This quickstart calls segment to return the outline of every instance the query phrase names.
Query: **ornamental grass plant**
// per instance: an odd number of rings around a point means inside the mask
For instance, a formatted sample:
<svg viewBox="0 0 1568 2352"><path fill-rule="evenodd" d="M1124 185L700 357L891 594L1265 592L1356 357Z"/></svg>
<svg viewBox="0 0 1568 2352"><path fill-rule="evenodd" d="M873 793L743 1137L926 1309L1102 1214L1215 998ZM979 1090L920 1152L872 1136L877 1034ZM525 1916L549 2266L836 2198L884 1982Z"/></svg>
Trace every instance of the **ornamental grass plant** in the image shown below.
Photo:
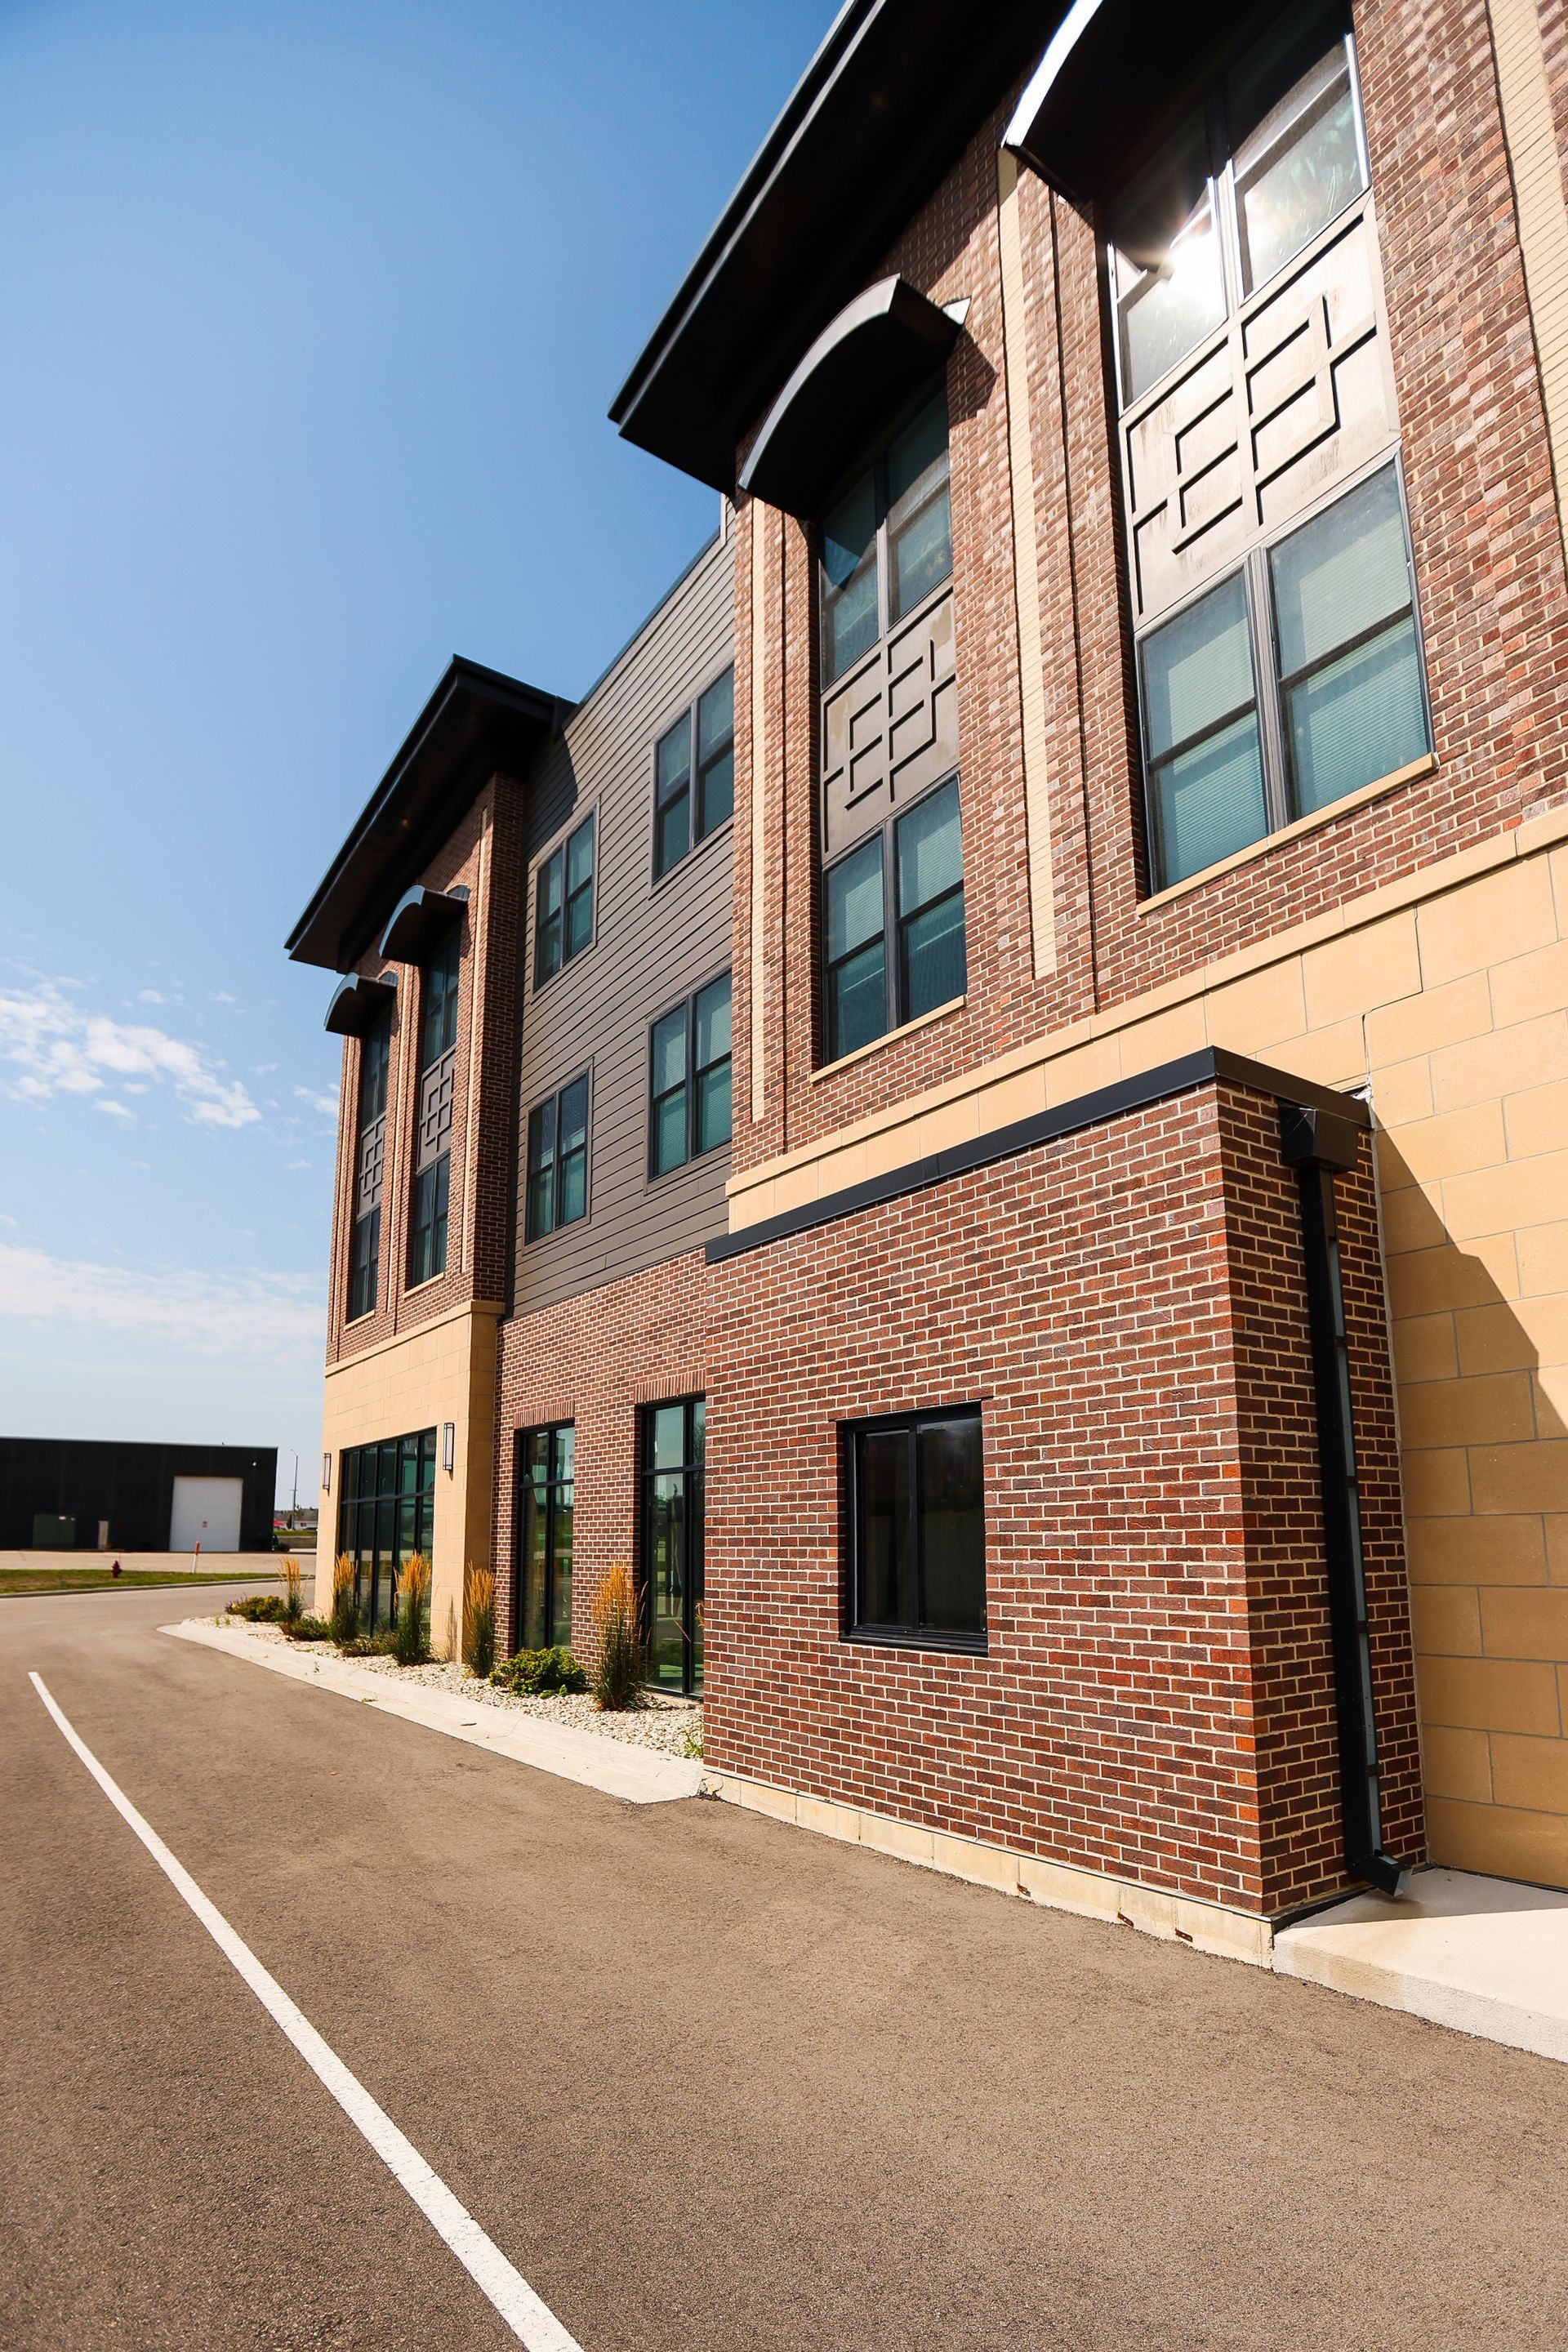
<svg viewBox="0 0 1568 2352"><path fill-rule="evenodd" d="M426 1556L416 1552L403 1567L398 1581L394 1654L401 1666L413 1667L427 1664L431 1655L426 1618L431 1585L431 1563Z"/></svg>
<svg viewBox="0 0 1568 2352"><path fill-rule="evenodd" d="M464 1587L462 1658L476 1677L489 1678L496 1663L496 1581L493 1570L477 1568L471 1562L466 1570Z"/></svg>
<svg viewBox="0 0 1568 2352"><path fill-rule="evenodd" d="M632 1704L644 1678L644 1652L636 1592L626 1565L617 1561L595 1592L592 1606L592 1622L597 1643L597 1657L593 1676L593 1692L599 1709L618 1712Z"/></svg>
<svg viewBox="0 0 1568 2352"><path fill-rule="evenodd" d="M362 1631L361 1611L358 1599L355 1563L345 1551L336 1556L332 1571L331 1633L334 1641L342 1646L359 1638Z"/></svg>
<svg viewBox="0 0 1568 2352"><path fill-rule="evenodd" d="M280 1571L283 1588L282 1595L283 1610L280 1622L288 1632L292 1633L303 1618L303 1578L300 1561L291 1555L283 1561Z"/></svg>

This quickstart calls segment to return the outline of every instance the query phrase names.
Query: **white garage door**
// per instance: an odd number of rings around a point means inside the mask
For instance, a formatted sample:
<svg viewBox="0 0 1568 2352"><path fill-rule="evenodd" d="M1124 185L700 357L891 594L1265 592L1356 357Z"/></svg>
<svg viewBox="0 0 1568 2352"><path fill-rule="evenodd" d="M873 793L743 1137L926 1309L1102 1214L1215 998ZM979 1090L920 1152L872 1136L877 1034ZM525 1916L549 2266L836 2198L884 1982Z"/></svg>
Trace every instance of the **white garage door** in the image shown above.
<svg viewBox="0 0 1568 2352"><path fill-rule="evenodd" d="M170 1539L171 1551L194 1552L199 1543L202 1552L236 1552L239 1549L243 1486L240 1478L178 1476L174 1477Z"/></svg>

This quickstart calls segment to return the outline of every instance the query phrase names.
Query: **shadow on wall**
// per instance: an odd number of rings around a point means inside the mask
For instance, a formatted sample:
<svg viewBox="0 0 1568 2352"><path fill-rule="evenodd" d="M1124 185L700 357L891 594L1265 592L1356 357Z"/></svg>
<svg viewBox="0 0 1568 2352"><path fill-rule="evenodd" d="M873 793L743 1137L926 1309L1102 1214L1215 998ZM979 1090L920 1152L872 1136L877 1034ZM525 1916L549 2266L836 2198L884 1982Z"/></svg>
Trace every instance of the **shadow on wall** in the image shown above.
<svg viewBox="0 0 1568 2352"><path fill-rule="evenodd" d="M1541 1350L1521 1317L1517 1234L1458 1242L1401 1152L1397 1133L1378 1129L1377 1155L1394 1353L1424 1775L1433 1859L1458 1868L1568 1885L1568 1517L1554 1509L1568 1464L1568 1427L1543 1383Z"/></svg>

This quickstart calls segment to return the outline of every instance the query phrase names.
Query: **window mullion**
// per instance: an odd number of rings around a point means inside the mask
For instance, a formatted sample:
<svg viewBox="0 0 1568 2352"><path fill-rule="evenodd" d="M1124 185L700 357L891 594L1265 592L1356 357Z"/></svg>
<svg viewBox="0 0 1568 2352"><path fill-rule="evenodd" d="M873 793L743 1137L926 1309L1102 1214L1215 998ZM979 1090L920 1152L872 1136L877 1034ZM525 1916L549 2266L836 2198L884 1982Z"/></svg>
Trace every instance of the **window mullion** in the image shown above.
<svg viewBox="0 0 1568 2352"><path fill-rule="evenodd" d="M696 1157L697 1138L696 1128L697 1072L696 1058L697 1043L695 1015L696 993L687 999L686 1013L685 1102L686 1160L688 1163Z"/></svg>
<svg viewBox="0 0 1568 2352"><path fill-rule="evenodd" d="M887 1024L889 1031L900 1026L902 1015L900 968L901 947L896 897L896 819L889 819L882 830L882 875L884 908L883 940Z"/></svg>
<svg viewBox="0 0 1568 2352"><path fill-rule="evenodd" d="M1254 549L1246 562L1247 601L1257 693L1260 751L1263 769L1265 804L1270 832L1277 832L1291 820L1280 702L1274 650L1274 631L1266 550Z"/></svg>

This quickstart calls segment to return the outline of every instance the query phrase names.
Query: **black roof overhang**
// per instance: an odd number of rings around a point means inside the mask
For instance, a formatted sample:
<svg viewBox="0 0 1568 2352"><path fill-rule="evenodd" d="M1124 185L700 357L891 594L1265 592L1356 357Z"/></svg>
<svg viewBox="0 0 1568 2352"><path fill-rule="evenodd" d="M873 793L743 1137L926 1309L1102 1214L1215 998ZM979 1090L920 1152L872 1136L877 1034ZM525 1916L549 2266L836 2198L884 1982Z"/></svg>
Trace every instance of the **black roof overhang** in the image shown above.
<svg viewBox="0 0 1568 2352"><path fill-rule="evenodd" d="M384 1009L391 1006L395 998L395 975L385 975L376 979L353 973L342 981L331 999L323 1024L326 1034L342 1036L363 1036Z"/></svg>
<svg viewBox="0 0 1568 2352"><path fill-rule="evenodd" d="M1258 16L1258 0L1205 0L1203 7L1151 5L1151 0L1076 0L1056 30L1009 122L1002 142L1032 165L1047 182L1077 203L1090 203L1106 194L1156 125L1163 123L1193 86L1195 66L1211 62L1215 51L1249 17Z"/></svg>
<svg viewBox="0 0 1568 2352"><path fill-rule="evenodd" d="M518 773L573 706L516 679L458 657L453 660L285 943L292 960L345 972L373 946L397 900L454 829L485 783L498 772Z"/></svg>
<svg viewBox="0 0 1568 2352"><path fill-rule="evenodd" d="M813 516L879 420L943 364L960 331L960 318L940 308L898 275L878 281L847 305L816 340L776 400L741 471L739 489L800 518Z"/></svg>
<svg viewBox="0 0 1568 2352"><path fill-rule="evenodd" d="M380 956L406 965L422 962L434 944L458 919L469 895L465 885L445 893L417 884L404 893L393 912L379 944Z"/></svg>
<svg viewBox="0 0 1568 2352"><path fill-rule="evenodd" d="M609 411L625 437L721 490L733 490L737 444L770 406L814 339L886 262L888 249L988 113L1037 59L1060 7L999 0L977 9L971 0L847 0L704 246Z"/></svg>

